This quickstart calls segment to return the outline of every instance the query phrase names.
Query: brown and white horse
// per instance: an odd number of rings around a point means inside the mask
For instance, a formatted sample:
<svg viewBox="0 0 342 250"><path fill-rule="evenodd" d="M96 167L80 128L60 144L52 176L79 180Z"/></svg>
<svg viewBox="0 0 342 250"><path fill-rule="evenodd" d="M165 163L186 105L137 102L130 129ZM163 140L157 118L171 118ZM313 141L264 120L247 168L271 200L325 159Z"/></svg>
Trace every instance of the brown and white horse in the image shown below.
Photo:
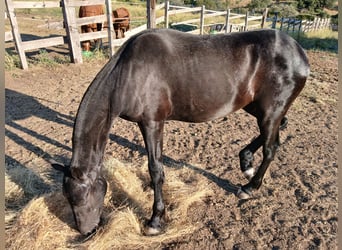
<svg viewBox="0 0 342 250"><path fill-rule="evenodd" d="M107 185L101 173L104 152L110 129L115 118L119 117L138 124L144 139L148 158L148 167L154 190L154 200L152 217L147 223L145 231L146 235L154 235L162 232L165 209L162 190L164 175L162 159L164 123L168 120L175 120L195 123L208 121L222 117L241 109L256 117L260 131L260 135L240 151L240 168L247 178L248 183L238 188L236 194L240 198L245 199L261 186L265 173L271 162L279 145L279 128L285 125L286 121L285 115L293 102L302 90L309 75L309 63L304 51L295 40L285 34L275 30L265 30L215 35L193 35L171 30L157 30L144 31L130 38L109 61L97 75L86 92L80 104L75 122L72 141L73 145L71 164L66 167L53 163L54 167L64 172L63 187L64 193L72 208L78 229L84 235L90 234L98 227ZM260 166L254 169L253 165L253 154L262 146L263 158Z"/></svg>

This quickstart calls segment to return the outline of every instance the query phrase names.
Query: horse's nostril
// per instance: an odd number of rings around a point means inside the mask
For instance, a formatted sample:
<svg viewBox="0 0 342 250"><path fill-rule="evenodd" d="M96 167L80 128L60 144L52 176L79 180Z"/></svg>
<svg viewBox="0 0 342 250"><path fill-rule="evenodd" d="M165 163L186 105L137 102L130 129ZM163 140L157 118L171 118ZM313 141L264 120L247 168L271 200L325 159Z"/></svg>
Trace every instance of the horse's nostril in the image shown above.
<svg viewBox="0 0 342 250"><path fill-rule="evenodd" d="M96 227L90 232L85 234L85 239L82 241L87 241L93 237L96 233L97 229L97 227Z"/></svg>

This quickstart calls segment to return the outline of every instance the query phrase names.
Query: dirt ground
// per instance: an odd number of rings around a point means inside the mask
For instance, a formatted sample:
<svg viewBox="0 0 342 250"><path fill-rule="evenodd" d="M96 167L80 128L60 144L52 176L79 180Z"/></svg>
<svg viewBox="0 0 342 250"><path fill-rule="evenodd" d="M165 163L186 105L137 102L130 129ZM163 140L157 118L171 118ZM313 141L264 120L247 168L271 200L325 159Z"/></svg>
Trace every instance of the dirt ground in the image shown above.
<svg viewBox="0 0 342 250"><path fill-rule="evenodd" d="M207 179L207 184L214 191L214 195L205 198L204 202L190 208L189 219L198 227L193 233L171 241L161 243L160 248L167 249L337 249L337 96L338 80L337 55L325 52L309 51L311 74L303 91L287 114L289 122L287 129L281 132L281 146L266 175L263 185L252 200L241 201L232 193L231 184L237 185L247 183L239 169L238 152L258 134L255 119L243 111L239 111L224 118L207 123L195 124L170 121L166 123L164 142L164 163L167 183L168 169L179 166L185 166L195 173L199 173ZM61 174L55 172L46 161L51 158L65 164L69 163L71 156L71 139L73 122L81 99L87 87L106 61L105 59L87 61L83 65L65 64L51 67L32 66L26 71L16 69L5 72L6 116L5 136L6 172L10 176L14 168L24 169L33 173L39 180L37 189L41 194L61 190ZM106 150L105 158L114 158L141 168L147 160L142 138L136 124L117 119L112 129ZM6 228L9 229L22 208L36 195L28 192L23 200L6 202L6 220ZM23 181L12 174L11 178L18 186L23 185ZM262 157L259 151L256 157L258 163Z"/></svg>

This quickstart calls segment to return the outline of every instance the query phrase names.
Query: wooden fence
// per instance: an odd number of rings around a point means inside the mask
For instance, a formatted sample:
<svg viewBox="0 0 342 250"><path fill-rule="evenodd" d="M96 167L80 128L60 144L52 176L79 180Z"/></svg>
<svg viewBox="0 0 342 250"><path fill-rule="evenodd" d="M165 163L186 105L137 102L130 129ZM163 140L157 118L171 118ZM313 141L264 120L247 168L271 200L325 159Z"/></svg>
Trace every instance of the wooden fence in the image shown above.
<svg viewBox="0 0 342 250"><path fill-rule="evenodd" d="M112 25L108 25L108 30L89 33L80 34L78 27L87 24L106 21L112 24L112 9L110 0L70 0L52 1L34 2L5 0L7 11L6 15L10 20L12 32L5 32L5 41L13 39L21 62L22 68L27 70L28 66L25 55L25 51L55 46L64 44L68 44L70 56L73 63L82 63L82 52L80 44L83 41L102 38L108 38L110 54L113 55L115 46L120 46L130 37L146 29L151 18L147 18L148 22L142 25L130 30L125 33L125 38L118 39L114 39L115 35ZM172 5L166 0L164 4L153 5L153 11L159 10L164 8L164 15L153 19L154 24L149 24L149 26L156 27L156 25L164 22L165 28L174 27L178 25L186 25L194 27L196 29L189 32L203 34L205 27L209 28L209 32L222 33L244 31L259 28L263 28L266 22L267 8L261 16L250 16L248 12L244 15L233 13L228 9L227 11L217 11L205 9L205 6L193 8ZM22 42L16 17L14 11L16 8L60 8L63 13L64 25L66 32L66 36L60 36L29 41ZM330 20L315 19L313 22L294 20L279 19L275 18L273 21L274 28L278 21L281 20L281 29L294 32L296 30L305 32L322 28L330 25ZM105 4L106 8L106 14L102 15L83 18L76 17L76 8L80 6L90 5ZM182 13L189 13L193 13L197 18L192 19L170 24L170 17ZM224 16L224 23L212 23L206 20L209 18ZM152 8L148 4L147 8Z"/></svg>
<svg viewBox="0 0 342 250"><path fill-rule="evenodd" d="M331 19L329 18L316 18L312 21L304 20L302 22L301 30L299 31L306 32L313 31L322 29L326 29L331 28Z"/></svg>
<svg viewBox="0 0 342 250"><path fill-rule="evenodd" d="M80 44L83 41L102 38L108 38L109 46L111 55L114 55L114 46L120 46L130 37L138 33L147 28L148 22L125 33L125 38L117 39L113 39L115 35L112 25L108 25L108 30L89 33L79 33L79 26L93 23L106 21L112 24L112 9L110 0L72 0L50 1L37 2L5 0L7 12L5 16L9 18L12 31L5 33L5 41L14 40L16 49L18 53L22 68L27 70L28 66L25 54L26 51L68 44L71 62L76 63L82 63L82 52ZM217 32L227 32L242 31L252 29L255 25L248 26L248 22L258 20L262 20L258 27L262 27L266 15L257 17L253 16L235 14L230 12L230 10L224 11L219 11L207 10L204 6L197 8L190 8L171 5L166 0L165 3L153 6L153 11L165 8L165 15L153 18L154 25L148 25L154 27L158 24L165 22L165 27L169 27L169 17L176 14L190 12L194 13L198 12L199 18L184 21L179 23L188 24L200 22L200 33L204 34L204 28L209 26ZM44 8L61 8L63 15L63 25L66 31L66 36L51 37L28 41L22 41L15 13L15 9L19 9ZM81 18L76 17L76 8L80 6L94 5L97 4L105 4L107 14L103 15ZM226 20L224 24L205 24L205 19L217 16L225 16ZM244 23L233 24L230 22L235 19L244 19ZM63 26L59 22L56 26Z"/></svg>
<svg viewBox="0 0 342 250"><path fill-rule="evenodd" d="M187 25L198 26L193 24L199 23L199 28L190 32L204 34L204 27L210 27L212 31L216 31L216 33L223 33L239 31L245 31L257 28L263 28L266 18L268 9L266 9L262 16L250 16L248 12L245 14L239 14L231 13L230 8L225 11L219 11L209 10L205 8L205 6L200 7L192 8L181 6L170 5L168 0L165 3L165 27L170 27L169 20L170 20L170 16L182 13L198 13L200 17L175 23L174 22L171 26L183 25ZM219 16L224 16L225 20L225 23L211 24L213 23L205 24L205 19ZM232 23L233 20L240 20L244 20L239 23ZM252 21L260 21L256 24L248 25Z"/></svg>
<svg viewBox="0 0 342 250"><path fill-rule="evenodd" d="M299 32L297 33L303 32L307 32L319 30L324 29L330 29L331 27L331 22L330 18L315 18L311 21L292 18L281 18L279 19L275 17L272 20L272 28L276 28L278 22L280 26L279 29L288 33L293 32L291 33Z"/></svg>
<svg viewBox="0 0 342 250"><path fill-rule="evenodd" d="M262 16L249 16L248 13L244 15L239 14L231 13L229 9L226 11L221 11L207 10L205 6L192 8L188 7L172 5L169 4L169 1L165 1L165 3L157 5L155 8L157 10L164 9L164 16L156 17L155 20L155 26L163 22L165 28L174 27L181 24L188 25L196 27L195 29L188 32L203 34L204 32L204 27L214 28L217 33L227 32L231 32L244 31L263 27L267 14L267 9ZM113 44L116 46L121 46L130 36L134 35L147 28L146 23L134 29L130 30L125 33L125 38L113 40ZM170 17L182 13L191 13L198 14L198 18L196 18L175 23L174 22L171 26L169 21ZM212 17L217 17L219 16L224 16L226 20L224 24L205 24L205 19ZM239 19L243 19L243 22L234 24L230 21ZM253 21L260 21L256 24L250 25L248 24ZM197 28L197 25L192 25L195 23L200 23L200 28ZM223 27L219 29L219 30L214 27Z"/></svg>
<svg viewBox="0 0 342 250"><path fill-rule="evenodd" d="M59 2L13 2L10 0L6 0L5 2L7 10L7 15L9 19L11 24L12 32L5 32L5 41L9 40L14 39L17 52L18 52L21 63L23 69L27 69L28 66L25 55L25 51L45 47L60 45L65 43L64 37L60 36L52 38L48 38L31 41L23 42L21 38L17 21L15 14L14 9L23 8L57 8L61 7Z"/></svg>
<svg viewBox="0 0 342 250"><path fill-rule="evenodd" d="M92 1L76 0L46 1L41 2L33 2L5 0L7 12L6 16L9 18L12 31L11 33L7 32L5 34L5 42L12 39L14 40L16 49L18 53L22 68L27 70L28 66L25 54L26 51L60 45L68 43L72 63L83 63L80 42L83 41L108 37L109 43L110 53L114 55L114 46L112 42L113 40L114 29L112 25L109 25L108 30L89 33L80 34L78 30L78 26L99 22L107 21L108 23L112 23L112 17L111 2L108 0L90 0ZM60 8L63 13L64 23L66 32L66 36L60 36L49 38L45 38L28 41L22 41L15 12L15 10L20 8L23 9L30 8ZM104 4L106 7L106 15L95 16L91 17L81 18L76 18L76 7L89 5L93 5L96 4Z"/></svg>

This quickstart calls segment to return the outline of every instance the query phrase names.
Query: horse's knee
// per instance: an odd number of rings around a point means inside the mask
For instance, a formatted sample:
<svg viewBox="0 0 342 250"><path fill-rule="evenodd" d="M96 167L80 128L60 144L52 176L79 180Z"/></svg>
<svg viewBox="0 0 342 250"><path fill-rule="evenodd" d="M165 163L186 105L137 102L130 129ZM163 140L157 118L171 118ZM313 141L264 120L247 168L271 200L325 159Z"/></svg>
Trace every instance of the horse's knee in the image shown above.
<svg viewBox="0 0 342 250"><path fill-rule="evenodd" d="M149 168L150 175L152 180L152 183L154 187L158 185L162 185L164 182L165 177L163 168L161 163L159 163L155 162L155 163L150 165Z"/></svg>
<svg viewBox="0 0 342 250"><path fill-rule="evenodd" d="M263 160L266 161L270 162L274 159L275 153L279 145L277 141L275 141L272 145L268 146L264 146L263 153Z"/></svg>
<svg viewBox="0 0 342 250"><path fill-rule="evenodd" d="M156 212L157 210L159 214L159 216L163 216L165 211L165 205L163 201L164 200L160 200L158 201L154 204L154 208Z"/></svg>

